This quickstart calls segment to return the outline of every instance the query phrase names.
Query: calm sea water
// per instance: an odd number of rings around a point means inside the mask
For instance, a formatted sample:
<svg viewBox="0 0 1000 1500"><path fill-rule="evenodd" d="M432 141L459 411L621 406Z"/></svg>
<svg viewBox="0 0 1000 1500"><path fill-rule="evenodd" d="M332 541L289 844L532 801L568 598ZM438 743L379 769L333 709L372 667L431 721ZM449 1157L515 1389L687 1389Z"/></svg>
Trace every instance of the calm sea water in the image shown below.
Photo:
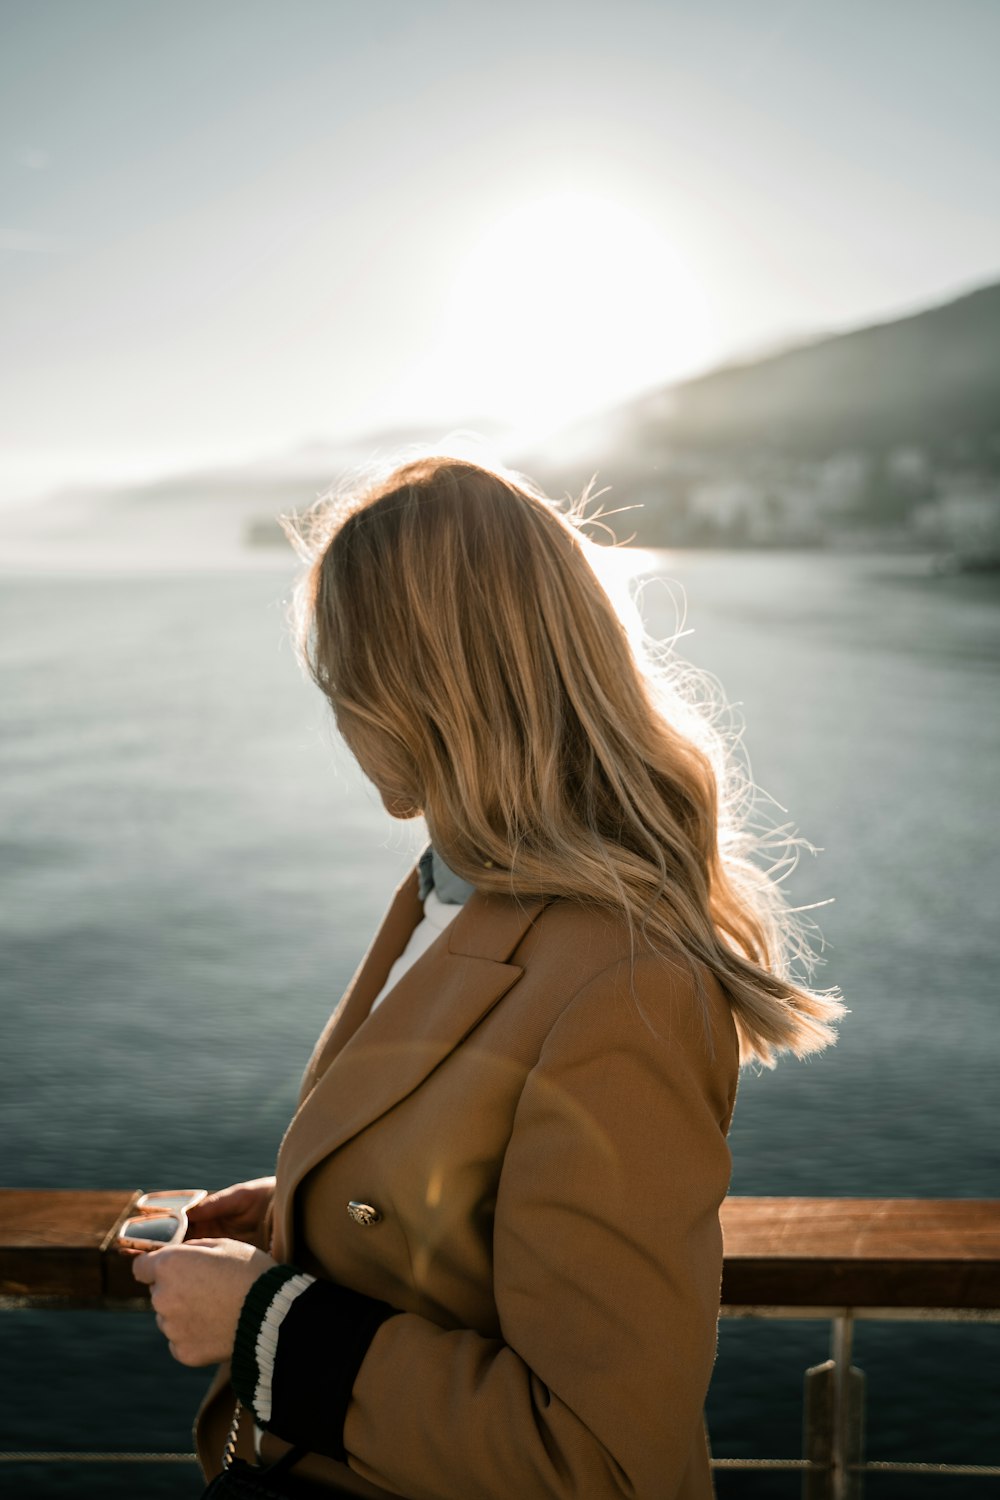
<svg viewBox="0 0 1000 1500"><path fill-rule="evenodd" d="M0 1130L3 1184L54 1187L214 1186L270 1170L308 1051L419 842L418 831L391 822L334 737L316 693L299 677L287 636L288 571L263 569L214 575L0 578L0 847L2 970ZM797 905L836 898L815 914L828 943L816 983L840 985L852 1012L833 1051L743 1079L731 1140L737 1194L1000 1197L997 1128L1000 823L995 772L1000 714L1000 597L992 580L931 578L925 559L809 554L690 554L659 556L643 607L657 633L673 633L682 596L688 613L680 654L716 675L742 718L754 778L823 853L804 857L788 886ZM182 1449L205 1375L175 1368L145 1316L18 1314L2 1319L0 1447ZM868 1376L870 1456L999 1463L997 1329L862 1326L856 1356ZM709 1415L717 1455L797 1455L802 1371L827 1356L824 1324L723 1325ZM193 1469L62 1471L52 1468L0 1472L16 1495L197 1495ZM988 1482L872 1480L881 1496L989 1494ZM797 1478L721 1476L720 1496L797 1495Z"/></svg>

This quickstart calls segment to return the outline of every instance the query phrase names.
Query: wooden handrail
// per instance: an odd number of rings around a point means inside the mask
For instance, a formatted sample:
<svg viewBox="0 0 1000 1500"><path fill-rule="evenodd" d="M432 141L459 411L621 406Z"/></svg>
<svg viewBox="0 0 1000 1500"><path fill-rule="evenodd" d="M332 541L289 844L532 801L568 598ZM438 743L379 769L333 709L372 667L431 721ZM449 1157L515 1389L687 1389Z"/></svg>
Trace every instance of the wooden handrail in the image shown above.
<svg viewBox="0 0 1000 1500"><path fill-rule="evenodd" d="M131 1257L115 1250L115 1235L140 1194L136 1191L16 1190L0 1189L0 1296L56 1305L63 1303L95 1307L142 1296L145 1291L131 1275Z"/></svg>
<svg viewBox="0 0 1000 1500"><path fill-rule="evenodd" d="M721 1211L726 1250L721 1299L726 1306L746 1306L959 1309L1000 1309L1000 1200L731 1197ZM136 1191L0 1190L0 1297L37 1305L113 1306L143 1296L143 1289L132 1279L130 1258L115 1249L115 1233L139 1196Z"/></svg>
<svg viewBox="0 0 1000 1500"><path fill-rule="evenodd" d="M797 1307L838 1305L857 1308L1000 1309L1000 1200L734 1197L725 1201L721 1214L726 1248L722 1293L723 1304Z"/></svg>

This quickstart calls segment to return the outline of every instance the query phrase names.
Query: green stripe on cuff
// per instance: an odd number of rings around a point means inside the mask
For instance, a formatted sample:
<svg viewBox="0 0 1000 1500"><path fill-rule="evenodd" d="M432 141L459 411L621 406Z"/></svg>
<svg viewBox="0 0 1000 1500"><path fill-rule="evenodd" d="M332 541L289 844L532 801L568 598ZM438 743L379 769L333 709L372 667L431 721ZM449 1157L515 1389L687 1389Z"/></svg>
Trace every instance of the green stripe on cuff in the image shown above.
<svg viewBox="0 0 1000 1500"><path fill-rule="evenodd" d="M253 1406L259 1375L256 1353L257 1337L268 1310L280 1288L301 1272L294 1266L283 1264L268 1268L253 1284L244 1299L238 1320L232 1356L231 1383L242 1404L254 1414L256 1420L260 1420Z"/></svg>

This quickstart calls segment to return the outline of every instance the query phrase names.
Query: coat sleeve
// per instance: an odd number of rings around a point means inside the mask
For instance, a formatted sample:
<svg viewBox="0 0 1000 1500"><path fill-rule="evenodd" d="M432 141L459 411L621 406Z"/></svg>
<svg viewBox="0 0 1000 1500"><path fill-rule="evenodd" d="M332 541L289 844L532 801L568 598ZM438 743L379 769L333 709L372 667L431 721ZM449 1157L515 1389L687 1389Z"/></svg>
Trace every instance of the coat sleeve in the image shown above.
<svg viewBox="0 0 1000 1500"><path fill-rule="evenodd" d="M442 1328L415 1314L399 1313L378 1326L357 1371L343 1427L343 1447L352 1468L372 1482L417 1500L509 1500L509 1496L667 1499L678 1492L698 1435L715 1352L722 1262L719 1207L729 1184L730 1160L725 1138L735 1081L735 1036L725 1003L716 999L715 1052L711 1057L693 988L661 963L640 959L630 982L627 967L606 971L580 991L553 1028L521 1094L502 1168L494 1221L495 1288L502 1338Z"/></svg>

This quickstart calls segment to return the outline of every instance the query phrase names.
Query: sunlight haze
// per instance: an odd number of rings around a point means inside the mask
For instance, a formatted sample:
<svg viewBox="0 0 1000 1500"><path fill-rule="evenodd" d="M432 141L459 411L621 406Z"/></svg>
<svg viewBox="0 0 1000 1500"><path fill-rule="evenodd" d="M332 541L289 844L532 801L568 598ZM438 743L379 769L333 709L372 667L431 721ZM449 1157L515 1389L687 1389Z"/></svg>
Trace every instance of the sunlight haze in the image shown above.
<svg viewBox="0 0 1000 1500"><path fill-rule="evenodd" d="M397 425L501 424L539 431L767 345L887 317L994 279L1000 266L995 66L1000 10L989 3L841 5L634 0L489 4L243 0L134 4L127 0L2 3L0 305L6 356L0 376L0 498L13 499L54 486L236 461Z"/></svg>

